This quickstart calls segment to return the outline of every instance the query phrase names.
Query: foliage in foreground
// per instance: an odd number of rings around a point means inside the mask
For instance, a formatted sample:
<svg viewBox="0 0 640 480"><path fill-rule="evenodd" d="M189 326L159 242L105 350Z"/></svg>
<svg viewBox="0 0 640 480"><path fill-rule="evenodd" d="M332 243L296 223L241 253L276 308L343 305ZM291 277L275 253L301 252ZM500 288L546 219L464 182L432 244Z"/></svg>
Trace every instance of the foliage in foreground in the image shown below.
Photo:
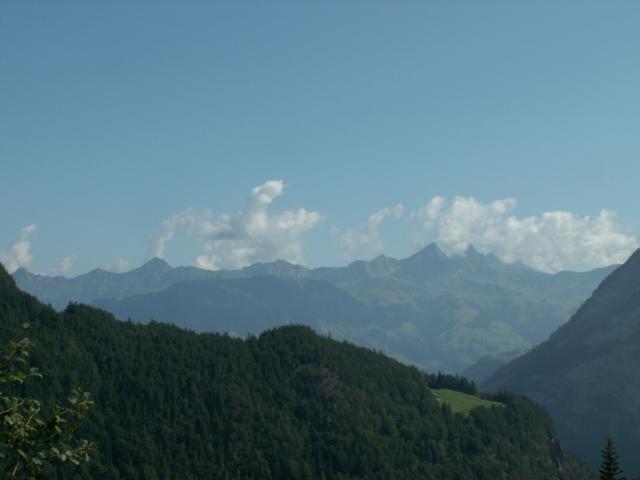
<svg viewBox="0 0 640 480"><path fill-rule="evenodd" d="M89 394L76 391L69 397L67 406L55 405L49 417L43 420L41 403L33 398L20 395L19 390L27 380L41 377L36 368L26 368L28 352L32 344L29 338L10 342L6 352L0 360L0 470L5 478L15 479L34 478L38 475L52 462L69 462L76 465L89 460L89 453L95 446L86 440L73 440L72 435L77 428L79 421L92 403L89 399Z"/></svg>

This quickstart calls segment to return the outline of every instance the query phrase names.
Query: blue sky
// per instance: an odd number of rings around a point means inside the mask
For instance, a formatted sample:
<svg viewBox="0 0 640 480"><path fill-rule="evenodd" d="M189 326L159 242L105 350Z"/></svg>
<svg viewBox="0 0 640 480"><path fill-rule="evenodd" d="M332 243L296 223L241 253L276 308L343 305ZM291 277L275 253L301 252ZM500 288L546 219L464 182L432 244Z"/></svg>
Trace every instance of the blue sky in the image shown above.
<svg viewBox="0 0 640 480"><path fill-rule="evenodd" d="M583 269L622 259L636 247L640 224L638 209L640 86L639 46L640 3L631 1L283 2L83 2L6 1L0 9L0 250L0 260L38 272L74 275L98 266L115 269L137 266L158 251L158 239L171 232L161 251L170 263L229 268L280 256L309 265L339 264L383 252L402 257L432 239L454 252L471 242L510 261L521 260L549 272L565 268ZM269 202L262 203L250 192L264 186Z"/></svg>

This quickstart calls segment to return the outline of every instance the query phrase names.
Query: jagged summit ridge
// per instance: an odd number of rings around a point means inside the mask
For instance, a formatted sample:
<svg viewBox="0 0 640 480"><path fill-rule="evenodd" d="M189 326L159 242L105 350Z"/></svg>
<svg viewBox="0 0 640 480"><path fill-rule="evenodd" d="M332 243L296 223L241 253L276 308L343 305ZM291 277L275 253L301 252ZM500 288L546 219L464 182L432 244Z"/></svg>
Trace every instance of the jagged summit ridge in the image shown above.
<svg viewBox="0 0 640 480"><path fill-rule="evenodd" d="M403 260L413 260L438 257L436 258L446 258L447 256L440 248L436 243L429 243L429 244Z"/></svg>
<svg viewBox="0 0 640 480"><path fill-rule="evenodd" d="M449 255L440 248L437 243L432 242L410 255L399 259L381 254L370 260L356 260L344 267L321 267L312 269L280 259L268 262L260 262L235 270L219 270L213 271L192 267L176 267L181 269L198 270L209 273L216 277L237 277L258 272L265 274L286 275L290 274L315 276L313 272L341 269L361 270L365 272L379 272L380 268L395 272L400 264L410 264L425 263L442 264L455 261L459 264L467 261L471 261L505 265L534 270L520 262L506 263L493 253L482 253L470 243L463 252ZM154 257L138 267L124 272L114 272L100 268L96 268L88 272L75 277L51 276L43 274L34 274L24 267L18 268L11 276L22 279L33 276L71 280L90 275L108 276L113 275L126 275L146 273L165 273L174 269L165 259ZM640 249L633 254L640 259Z"/></svg>

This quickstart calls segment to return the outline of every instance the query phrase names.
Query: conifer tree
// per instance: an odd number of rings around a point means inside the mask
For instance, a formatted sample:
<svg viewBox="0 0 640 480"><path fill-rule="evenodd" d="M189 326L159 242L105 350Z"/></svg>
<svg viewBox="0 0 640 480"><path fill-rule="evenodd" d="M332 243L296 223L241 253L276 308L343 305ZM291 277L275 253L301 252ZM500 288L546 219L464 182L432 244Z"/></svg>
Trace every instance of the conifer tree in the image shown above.
<svg viewBox="0 0 640 480"><path fill-rule="evenodd" d="M625 477L620 475L624 472L620 469L619 462L619 458L616 452L615 444L612 438L608 437L602 452L602 462L599 471L599 476L600 480L625 480Z"/></svg>

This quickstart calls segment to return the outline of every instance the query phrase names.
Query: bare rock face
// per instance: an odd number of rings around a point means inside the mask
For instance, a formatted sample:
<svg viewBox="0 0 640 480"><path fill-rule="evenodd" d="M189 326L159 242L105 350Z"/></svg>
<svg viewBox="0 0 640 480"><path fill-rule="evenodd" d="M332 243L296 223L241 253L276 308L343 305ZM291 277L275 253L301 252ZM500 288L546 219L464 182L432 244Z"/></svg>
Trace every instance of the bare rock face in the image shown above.
<svg viewBox="0 0 640 480"><path fill-rule="evenodd" d="M640 459L637 455L637 447L640 443L640 249L604 280L589 300L585 302L568 323L559 328L545 343L499 370L482 385L485 390L508 389L528 396L545 407L551 414L563 439L571 449L595 465L600 461L600 449L607 435L612 435L616 442L622 461L623 468L629 473L640 473Z"/></svg>

